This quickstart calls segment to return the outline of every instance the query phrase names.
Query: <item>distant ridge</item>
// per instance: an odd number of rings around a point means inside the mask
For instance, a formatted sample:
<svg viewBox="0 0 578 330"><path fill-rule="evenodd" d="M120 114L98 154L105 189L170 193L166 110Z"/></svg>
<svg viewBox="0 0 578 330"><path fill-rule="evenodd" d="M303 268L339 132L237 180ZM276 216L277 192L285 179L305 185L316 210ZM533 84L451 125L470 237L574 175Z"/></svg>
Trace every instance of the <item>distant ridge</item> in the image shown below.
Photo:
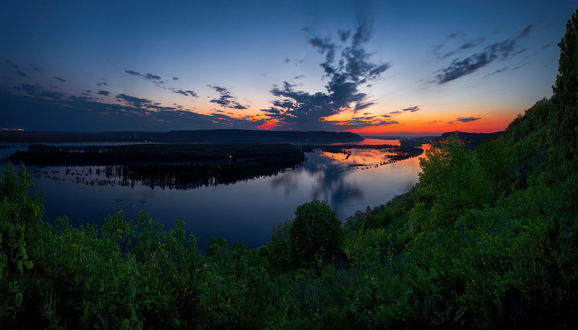
<svg viewBox="0 0 578 330"><path fill-rule="evenodd" d="M505 133L504 131L495 132L489 133L473 133L457 131L453 131L451 132L447 132L436 138L435 137L435 141L438 142L444 140L453 135L457 135L458 138L463 141L469 146L473 148L489 139L495 138Z"/></svg>
<svg viewBox="0 0 578 330"><path fill-rule="evenodd" d="M280 143L280 142L301 144L354 142L363 141L362 137L354 133L346 132L302 131L275 131L228 129L216 129L214 130L185 130L162 132L130 131L106 132L60 132L6 131L0 132L0 142L27 142L31 143L44 142L176 142L183 143L187 142L220 143Z"/></svg>

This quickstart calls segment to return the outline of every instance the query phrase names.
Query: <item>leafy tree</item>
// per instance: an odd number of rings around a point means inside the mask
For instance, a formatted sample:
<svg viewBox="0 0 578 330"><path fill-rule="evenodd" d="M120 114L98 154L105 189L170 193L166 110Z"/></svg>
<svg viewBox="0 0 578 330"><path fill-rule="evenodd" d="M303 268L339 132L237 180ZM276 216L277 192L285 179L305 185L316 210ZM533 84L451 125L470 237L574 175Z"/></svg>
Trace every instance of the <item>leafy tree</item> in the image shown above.
<svg viewBox="0 0 578 330"><path fill-rule="evenodd" d="M550 139L557 157L563 160L576 160L578 156L578 9L568 21L566 33L558 45L561 51L559 62L559 71L553 89L554 94L553 97L554 108L550 117Z"/></svg>
<svg viewBox="0 0 578 330"><path fill-rule="evenodd" d="M333 256L341 250L342 236L341 225L334 212L325 201L313 201L305 204L298 207L295 212L296 216L290 231L290 243L293 256L298 264L310 264L321 258L325 258Z"/></svg>

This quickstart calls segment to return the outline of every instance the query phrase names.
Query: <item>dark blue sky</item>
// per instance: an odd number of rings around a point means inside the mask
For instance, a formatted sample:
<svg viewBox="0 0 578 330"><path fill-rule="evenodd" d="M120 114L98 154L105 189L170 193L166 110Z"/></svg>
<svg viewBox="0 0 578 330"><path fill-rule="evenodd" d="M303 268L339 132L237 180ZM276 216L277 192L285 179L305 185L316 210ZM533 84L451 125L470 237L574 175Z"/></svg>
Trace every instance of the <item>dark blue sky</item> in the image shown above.
<svg viewBox="0 0 578 330"><path fill-rule="evenodd" d="M574 0L538 1L23 1L4 0L0 6L0 127L36 130L158 130L239 127L250 128L353 130L375 132L471 130L484 131L501 130L513 118L540 98L550 96L559 54L556 44L563 35L566 21L578 6Z"/></svg>

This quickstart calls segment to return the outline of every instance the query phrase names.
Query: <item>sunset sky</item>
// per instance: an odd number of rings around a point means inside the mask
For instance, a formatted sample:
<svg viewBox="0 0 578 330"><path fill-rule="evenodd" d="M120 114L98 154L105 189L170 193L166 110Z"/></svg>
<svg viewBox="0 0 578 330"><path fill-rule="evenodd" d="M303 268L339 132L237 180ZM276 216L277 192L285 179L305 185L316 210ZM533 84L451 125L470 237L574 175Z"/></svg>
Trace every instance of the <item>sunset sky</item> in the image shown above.
<svg viewBox="0 0 578 330"><path fill-rule="evenodd" d="M559 51L557 45L565 30L565 23L578 5L576 0L474 1L192 1L56 1L4 0L0 9L0 128L58 131L164 130L223 128L350 131L364 133L472 131L485 132L502 130L517 115L543 97L549 97L556 74Z"/></svg>

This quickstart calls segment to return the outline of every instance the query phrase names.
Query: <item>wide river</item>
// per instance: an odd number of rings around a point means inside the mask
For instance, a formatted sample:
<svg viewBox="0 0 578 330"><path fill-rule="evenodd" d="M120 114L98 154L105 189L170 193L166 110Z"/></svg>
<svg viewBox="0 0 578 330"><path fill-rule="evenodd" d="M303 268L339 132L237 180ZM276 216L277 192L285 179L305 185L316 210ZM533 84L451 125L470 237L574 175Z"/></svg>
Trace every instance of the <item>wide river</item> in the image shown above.
<svg viewBox="0 0 578 330"><path fill-rule="evenodd" d="M91 177L98 167L92 167L90 175L86 168L70 168L67 175L65 168L52 167L39 169L32 174L36 188L42 191L45 202L45 214L48 221L66 215L73 224L88 223L102 223L105 217L123 209L126 217L134 219L140 211L147 213L167 227L172 227L177 219L185 220L187 230L199 237L201 248L213 237L224 237L230 242L239 242L254 247L267 244L276 225L293 218L296 207L311 200L325 200L331 205L341 220L353 215L355 211L377 206L408 190L417 182L420 156L393 163L379 165L387 158L388 152L375 149L350 149L351 154L318 151L306 153L306 161L300 166L272 176L256 178L227 185L217 185L185 190L154 188L137 184L132 186L88 184L89 180L78 181L79 177ZM384 140L365 139L362 144L384 143ZM5 156L16 149L0 149L0 157Z"/></svg>

